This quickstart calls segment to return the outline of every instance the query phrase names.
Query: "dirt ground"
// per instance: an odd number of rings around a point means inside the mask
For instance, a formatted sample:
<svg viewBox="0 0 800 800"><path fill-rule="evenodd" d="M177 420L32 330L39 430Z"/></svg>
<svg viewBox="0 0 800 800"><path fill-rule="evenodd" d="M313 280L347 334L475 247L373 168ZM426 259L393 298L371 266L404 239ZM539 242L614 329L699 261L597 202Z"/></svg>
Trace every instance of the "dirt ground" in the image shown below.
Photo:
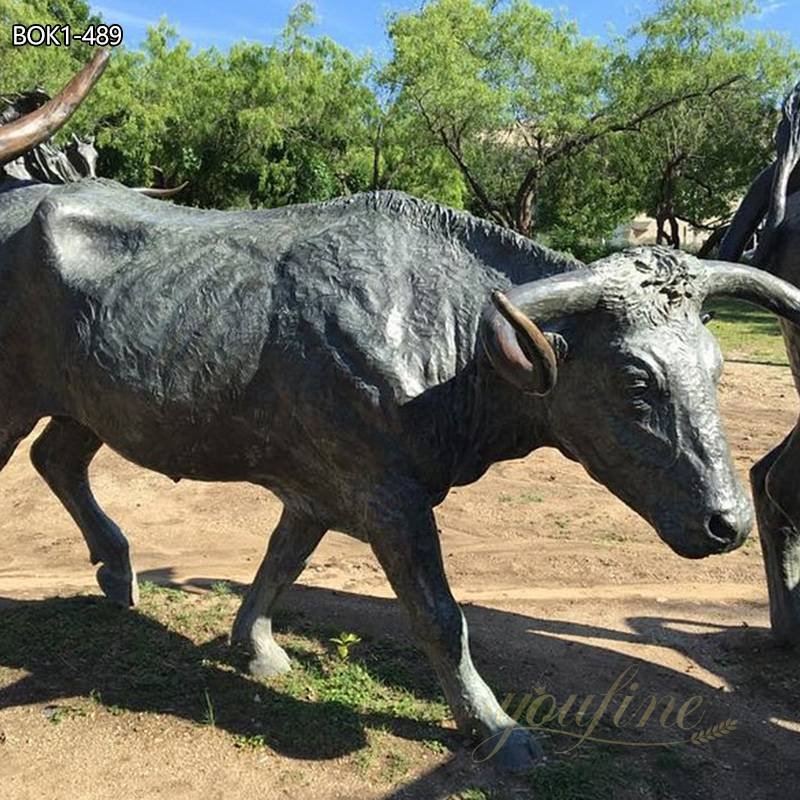
<svg viewBox="0 0 800 800"><path fill-rule="evenodd" d="M454 490L437 512L453 594L466 606L476 663L491 685L523 693L540 686L559 699L603 693L623 670L633 667L642 692L686 698L700 695L706 705L705 728L732 719L736 728L702 747L681 747L677 781L670 776L664 797L800 798L800 654L776 648L769 638L766 589L757 534L737 553L690 562L673 554L640 519L575 466L552 451L540 451L526 459L497 465L476 485ZM64 695L46 661L0 664L0 762L0 797L7 798L191 797L411 798L490 797L492 781L470 762L466 748L443 753L427 751L398 782L365 780L347 759L313 759L270 750L257 756L233 747L227 732L162 713L96 714L92 720L52 726L42 712L49 699ZM245 585L254 573L281 506L265 491L248 485L179 484L140 469L103 448L92 467L93 484L100 503L130 536L140 579L202 593L217 579ZM29 438L0 476L0 638L4 613L34 608L49 598L98 593L80 534L28 462ZM284 604L317 621L361 634L406 636L406 623L367 545L330 532ZM745 481L748 467L782 438L797 418L797 399L787 368L727 363L720 400L737 465ZM570 745L554 739L551 750ZM468 786L489 786L482 795Z"/></svg>

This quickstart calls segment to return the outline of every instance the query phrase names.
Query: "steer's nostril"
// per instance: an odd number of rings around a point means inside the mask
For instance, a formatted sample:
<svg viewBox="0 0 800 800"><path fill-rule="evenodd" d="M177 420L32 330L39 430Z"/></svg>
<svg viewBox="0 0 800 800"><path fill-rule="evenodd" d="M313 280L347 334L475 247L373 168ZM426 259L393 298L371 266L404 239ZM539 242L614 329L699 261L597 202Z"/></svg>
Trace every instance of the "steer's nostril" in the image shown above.
<svg viewBox="0 0 800 800"><path fill-rule="evenodd" d="M708 529L711 535L722 542L729 544L735 543L740 535L740 531L720 514L715 514L710 517L708 524Z"/></svg>

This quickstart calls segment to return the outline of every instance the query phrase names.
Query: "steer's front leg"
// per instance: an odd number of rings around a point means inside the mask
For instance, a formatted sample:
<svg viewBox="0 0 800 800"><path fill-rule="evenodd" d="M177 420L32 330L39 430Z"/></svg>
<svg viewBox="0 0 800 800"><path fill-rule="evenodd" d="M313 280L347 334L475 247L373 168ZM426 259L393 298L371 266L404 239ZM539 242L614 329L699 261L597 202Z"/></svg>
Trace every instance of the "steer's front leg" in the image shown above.
<svg viewBox="0 0 800 800"><path fill-rule="evenodd" d="M305 567L307 560L326 531L325 526L306 514L286 507L271 537L266 555L236 617L231 636L232 643L242 644L251 649L255 657L250 663L250 672L257 677L270 677L289 670L291 665L288 655L274 640L272 630L272 617L278 598L297 578Z"/></svg>
<svg viewBox="0 0 800 800"><path fill-rule="evenodd" d="M443 567L438 535L432 511L423 500L417 507L396 513L377 503L381 509L369 535L371 545L397 595L409 613L413 632L429 658L441 682L447 700L460 730L480 743L479 753L488 756L498 744L503 743L491 759L504 769L520 771L533 767L542 754L532 734L518 726L503 710L473 665L469 650L467 624L449 589Z"/></svg>
<svg viewBox="0 0 800 800"><path fill-rule="evenodd" d="M751 481L764 560L766 569L770 603L770 614L772 630L777 639L787 644L800 644L800 509L797 504L800 497L800 452L795 441L797 434L797 429L790 437L761 460L751 469Z"/></svg>

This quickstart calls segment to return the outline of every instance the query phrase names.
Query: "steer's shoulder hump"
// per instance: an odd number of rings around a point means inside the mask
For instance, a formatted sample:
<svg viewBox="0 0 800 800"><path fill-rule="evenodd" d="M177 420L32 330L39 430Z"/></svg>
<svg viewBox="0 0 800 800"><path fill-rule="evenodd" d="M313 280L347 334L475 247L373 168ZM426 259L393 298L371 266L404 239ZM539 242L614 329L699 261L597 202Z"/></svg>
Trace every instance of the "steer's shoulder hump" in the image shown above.
<svg viewBox="0 0 800 800"><path fill-rule="evenodd" d="M81 183L56 188L38 203L31 220L35 243L46 266L57 271L65 279L98 280L119 269L122 264L141 262L152 249L150 245L156 231L169 227L172 216L181 217L180 212L173 211L174 207L141 197L123 187L99 182Z"/></svg>

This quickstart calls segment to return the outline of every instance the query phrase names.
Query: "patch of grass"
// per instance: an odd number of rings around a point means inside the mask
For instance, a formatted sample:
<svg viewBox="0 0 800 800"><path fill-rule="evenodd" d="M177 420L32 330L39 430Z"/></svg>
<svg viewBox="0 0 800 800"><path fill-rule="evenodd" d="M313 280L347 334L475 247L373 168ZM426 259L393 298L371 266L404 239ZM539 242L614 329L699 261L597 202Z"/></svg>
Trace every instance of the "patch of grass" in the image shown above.
<svg viewBox="0 0 800 800"><path fill-rule="evenodd" d="M593 752L587 755L581 754L568 760L553 761L531 771L529 781L537 800L605 800L616 795L616 789L625 784L630 776L607 753Z"/></svg>
<svg viewBox="0 0 800 800"><path fill-rule="evenodd" d="M95 689L92 689L89 694L89 699L98 707L102 707L107 712L114 716L120 716L125 713L125 709L113 704L104 703L101 695L99 691Z"/></svg>
<svg viewBox="0 0 800 800"><path fill-rule="evenodd" d="M421 744L434 753L439 754L446 754L450 749L446 743L446 742L441 739L426 739L422 740Z"/></svg>
<svg viewBox="0 0 800 800"><path fill-rule="evenodd" d="M396 783L404 778L412 768L414 761L413 757L402 747L398 748L396 740L390 739L386 729L376 728L368 732L368 744L354 755L353 763L361 776L369 780L377 780L384 783Z"/></svg>
<svg viewBox="0 0 800 800"><path fill-rule="evenodd" d="M540 503L544 501L544 497L540 495L533 492L522 492L519 497L520 501L526 503Z"/></svg>
<svg viewBox="0 0 800 800"><path fill-rule="evenodd" d="M238 735L233 737L234 746L238 749L253 751L261 750L268 747L268 742L265 736L260 734L250 736Z"/></svg>
<svg viewBox="0 0 800 800"><path fill-rule="evenodd" d="M696 765L689 760L685 750L660 749L655 753L644 753L634 748L617 748L602 746L582 748L571 755L547 763L532 770L524 779L536 800L607 800L611 798L644 798L648 800L675 800L687 796L686 787L695 787L701 784Z"/></svg>
<svg viewBox="0 0 800 800"><path fill-rule="evenodd" d="M390 783L396 783L404 777L410 770L412 763L408 755L397 751L390 751L383 754L380 776L383 781Z"/></svg>
<svg viewBox="0 0 800 800"><path fill-rule="evenodd" d="M50 705L49 716L55 723L83 715L145 713L176 716L229 734L232 747L246 750L269 749L293 758L336 758L375 746L375 781L395 781L415 763L398 745L398 737L416 743L443 737L441 722L450 717L433 674L419 652L386 639L373 640L367 636L342 660L328 641L342 630L312 625L298 615L281 615L276 637L293 659L293 671L265 682L254 679L246 672L250 655L229 647L226 640L238 605L238 597L221 593L198 595L145 583L137 610L122 610L96 597L76 597L20 602L0 610L0 663L6 668L0 677L0 688L10 703Z"/></svg>
<svg viewBox="0 0 800 800"><path fill-rule="evenodd" d="M440 724L450 717L433 674L417 651L383 636L376 640L359 631L362 640L345 661L337 656L328 640L342 629L313 624L299 614L281 614L277 638L293 660L293 671L267 681L256 680L246 673L249 656L227 646L227 635L238 604L238 597L191 594L149 585L137 610L121 610L93 596L14 602L0 610L0 689L7 704L46 707L54 724L63 722L77 742L85 725L96 724L101 715L167 715L191 721L198 726L212 725L230 747L256 755L273 752L300 760L344 759L362 778L377 785L403 782L424 760L446 762L449 750L466 759L466 744L455 731ZM494 784L490 773L452 772L451 800L510 800L533 796L540 800L598 800L613 797L670 800L685 796L683 785L702 785L688 752L639 753L635 748L593 749L585 748L570 757L549 763L527 775ZM794 672L775 677L768 663L764 671L773 684L796 679Z"/></svg>
<svg viewBox="0 0 800 800"><path fill-rule="evenodd" d="M460 792L456 795L452 795L448 800L493 800L495 794L491 790L475 787L471 787Z"/></svg>
<svg viewBox="0 0 800 800"><path fill-rule="evenodd" d="M140 592L140 597L147 598L163 598L161 599L177 602L181 601L186 598L186 593L178 589L170 587L164 587L149 581L142 581L139 586Z"/></svg>
<svg viewBox="0 0 800 800"><path fill-rule="evenodd" d="M234 594L233 590L229 582L223 580L221 581L216 581L210 585L210 590L213 596L220 597L228 597Z"/></svg>
<svg viewBox="0 0 800 800"><path fill-rule="evenodd" d="M44 710L45 715L52 724L56 725L66 720L75 718L88 716L89 712L87 708L83 706L69 705L47 705Z"/></svg>
<svg viewBox="0 0 800 800"><path fill-rule="evenodd" d="M631 537L618 530L603 530L598 537L599 541L619 543L627 543L631 541Z"/></svg>
<svg viewBox="0 0 800 800"><path fill-rule="evenodd" d="M707 305L706 310L714 312L714 318L709 324L709 330L718 338L725 358L749 362L787 366L788 362L784 347L783 338L776 317L768 312L743 301L721 299L712 301Z"/></svg>
<svg viewBox="0 0 800 800"><path fill-rule="evenodd" d="M520 493L516 496L506 492L500 493L498 497L498 502L503 503L538 503L543 502L544 498L540 495L533 492L528 491Z"/></svg>

